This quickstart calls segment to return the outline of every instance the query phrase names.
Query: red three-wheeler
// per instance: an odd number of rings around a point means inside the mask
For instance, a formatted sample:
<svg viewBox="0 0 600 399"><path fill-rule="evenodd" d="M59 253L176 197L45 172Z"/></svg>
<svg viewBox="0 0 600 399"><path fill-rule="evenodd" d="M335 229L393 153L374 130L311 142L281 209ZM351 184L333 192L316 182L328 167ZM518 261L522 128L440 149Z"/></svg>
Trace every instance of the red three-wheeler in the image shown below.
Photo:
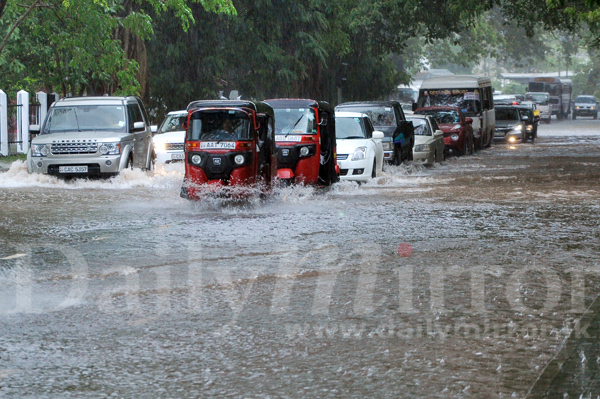
<svg viewBox="0 0 600 399"><path fill-rule="evenodd" d="M277 176L284 183L294 183L327 186L339 181L339 170L336 160L335 116L334 110L327 102L304 99L273 99L264 101L274 109L278 167Z"/></svg>
<svg viewBox="0 0 600 399"><path fill-rule="evenodd" d="M185 158L185 178L181 196L190 199L200 199L206 195L244 198L269 192L277 172L277 156L274 138L274 110L267 104L255 101L229 100L202 100L193 102L188 105L188 117L186 125Z"/></svg>

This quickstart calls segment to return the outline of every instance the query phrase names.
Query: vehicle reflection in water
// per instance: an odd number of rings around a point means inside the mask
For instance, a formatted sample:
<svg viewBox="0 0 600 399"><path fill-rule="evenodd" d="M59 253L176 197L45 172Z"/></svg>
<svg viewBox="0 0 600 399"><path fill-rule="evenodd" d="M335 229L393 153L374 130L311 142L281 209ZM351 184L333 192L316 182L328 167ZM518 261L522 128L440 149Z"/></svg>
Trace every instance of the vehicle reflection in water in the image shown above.
<svg viewBox="0 0 600 399"><path fill-rule="evenodd" d="M45 398L95 396L149 397L250 396L479 397L526 396L530 389L545 389L536 383L554 357L577 369L577 378L562 373L551 388L575 398L588 393L597 349L592 341L577 341L575 322L596 297L600 284L598 248L600 153L597 125L586 119L577 124L557 123L541 126L535 145L495 146L469 157L453 158L429 168L412 164L386 167L382 176L362 185L344 181L327 190L298 186L279 189L268 199L233 204L216 198L194 204L179 198L183 164L170 164L152 174L133 169L109 180L61 180L47 176L28 175L24 164L17 162L0 175L0 396ZM407 257L397 255L400 244L409 244L413 252Z"/></svg>

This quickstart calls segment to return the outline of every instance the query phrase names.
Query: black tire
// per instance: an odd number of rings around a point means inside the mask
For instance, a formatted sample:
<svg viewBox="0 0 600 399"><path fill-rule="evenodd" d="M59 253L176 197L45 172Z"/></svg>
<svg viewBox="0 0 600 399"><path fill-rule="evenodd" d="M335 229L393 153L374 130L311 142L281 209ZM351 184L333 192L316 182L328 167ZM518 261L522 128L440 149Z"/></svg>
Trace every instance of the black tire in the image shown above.
<svg viewBox="0 0 600 399"><path fill-rule="evenodd" d="M400 165L402 162L402 153L401 149L399 152L398 147L394 146L394 155L393 164L396 166Z"/></svg>
<svg viewBox="0 0 600 399"><path fill-rule="evenodd" d="M409 161L413 161L413 153L414 141L409 147L409 151L407 159Z"/></svg>
<svg viewBox="0 0 600 399"><path fill-rule="evenodd" d="M598 119L598 114L597 113L593 115L593 119L596 120Z"/></svg>
<svg viewBox="0 0 600 399"><path fill-rule="evenodd" d="M374 161L372 171L371 177L374 178L378 177L377 176L376 165L376 159L374 159Z"/></svg>
<svg viewBox="0 0 600 399"><path fill-rule="evenodd" d="M574 112L572 115L572 120L576 120L576 115Z"/></svg>
<svg viewBox="0 0 600 399"><path fill-rule="evenodd" d="M460 153L461 156L465 156L468 155L468 141L469 140L465 139L463 144L463 148L461 152Z"/></svg>
<svg viewBox="0 0 600 399"><path fill-rule="evenodd" d="M124 168L125 171L125 169L129 169L133 170L133 159L131 155L128 158L127 162Z"/></svg>
<svg viewBox="0 0 600 399"><path fill-rule="evenodd" d="M156 156L155 152L153 150L150 157L150 159L149 166L147 170L152 172L153 171L155 170Z"/></svg>

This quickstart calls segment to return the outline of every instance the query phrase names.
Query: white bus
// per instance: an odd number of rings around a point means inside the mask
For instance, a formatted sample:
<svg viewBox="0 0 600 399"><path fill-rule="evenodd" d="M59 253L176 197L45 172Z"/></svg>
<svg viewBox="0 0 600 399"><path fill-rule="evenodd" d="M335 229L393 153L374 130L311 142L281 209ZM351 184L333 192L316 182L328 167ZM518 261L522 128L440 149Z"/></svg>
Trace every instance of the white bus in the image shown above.
<svg viewBox="0 0 600 399"><path fill-rule="evenodd" d="M432 77L424 80L420 88L417 108L435 106L449 106L461 108L466 116L473 119L473 129L476 148L490 147L493 138L495 127L495 115L493 97L493 90L490 79L483 76L462 75Z"/></svg>

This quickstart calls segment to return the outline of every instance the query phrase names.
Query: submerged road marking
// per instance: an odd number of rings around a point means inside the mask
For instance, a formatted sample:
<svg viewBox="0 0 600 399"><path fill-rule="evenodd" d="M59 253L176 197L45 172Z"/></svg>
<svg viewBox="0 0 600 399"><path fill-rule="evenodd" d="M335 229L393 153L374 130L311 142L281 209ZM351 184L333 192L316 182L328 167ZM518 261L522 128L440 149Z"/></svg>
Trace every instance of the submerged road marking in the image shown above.
<svg viewBox="0 0 600 399"><path fill-rule="evenodd" d="M15 254L13 255L1 258L0 259L1 260L8 260L15 259L27 256L27 254Z"/></svg>

